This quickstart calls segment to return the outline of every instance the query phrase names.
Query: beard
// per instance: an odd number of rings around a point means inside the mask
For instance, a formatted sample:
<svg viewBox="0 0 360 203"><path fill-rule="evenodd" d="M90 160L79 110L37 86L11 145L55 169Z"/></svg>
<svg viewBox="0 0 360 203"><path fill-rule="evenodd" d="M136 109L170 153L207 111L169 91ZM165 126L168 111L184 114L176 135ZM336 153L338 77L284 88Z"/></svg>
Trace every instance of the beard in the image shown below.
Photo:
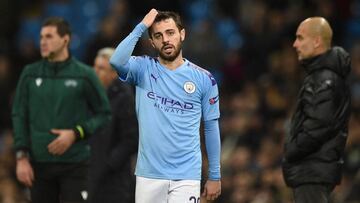
<svg viewBox="0 0 360 203"><path fill-rule="evenodd" d="M166 61L172 62L173 61L178 57L182 49L182 42L181 40L178 44L178 46L175 46L168 44L162 46L161 49L157 49L156 51L157 51L160 58ZM174 51L170 54L168 54L164 53L165 49L166 46L170 46L169 45L173 47Z"/></svg>

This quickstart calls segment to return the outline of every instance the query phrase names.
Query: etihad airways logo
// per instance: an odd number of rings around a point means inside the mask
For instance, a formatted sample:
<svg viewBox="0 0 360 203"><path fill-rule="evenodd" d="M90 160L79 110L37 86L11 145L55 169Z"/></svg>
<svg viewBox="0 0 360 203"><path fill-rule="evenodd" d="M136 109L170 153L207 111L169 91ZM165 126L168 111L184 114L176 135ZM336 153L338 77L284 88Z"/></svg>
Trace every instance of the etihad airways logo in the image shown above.
<svg viewBox="0 0 360 203"><path fill-rule="evenodd" d="M148 92L147 95L147 97L151 99L156 101L157 102L153 105L156 107L163 110L163 111L171 113L177 113L182 114L186 111L189 111L193 109L194 107L192 103L185 102L181 102L176 100L157 95L153 92Z"/></svg>

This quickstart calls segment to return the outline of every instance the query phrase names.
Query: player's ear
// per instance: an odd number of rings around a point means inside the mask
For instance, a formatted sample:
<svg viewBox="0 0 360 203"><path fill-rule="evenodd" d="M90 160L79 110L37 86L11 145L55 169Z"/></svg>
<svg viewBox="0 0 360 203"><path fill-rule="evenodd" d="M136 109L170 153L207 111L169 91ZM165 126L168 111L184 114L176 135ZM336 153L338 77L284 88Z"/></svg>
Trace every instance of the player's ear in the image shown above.
<svg viewBox="0 0 360 203"><path fill-rule="evenodd" d="M155 48L155 45L152 39L153 38L149 38L149 41L153 48Z"/></svg>
<svg viewBox="0 0 360 203"><path fill-rule="evenodd" d="M319 46L323 44L322 41L322 40L320 36L316 36L316 38L315 36L313 41L314 45L315 48L321 47Z"/></svg>
<svg viewBox="0 0 360 203"><path fill-rule="evenodd" d="M69 35L65 35L64 38L64 45L68 46L68 45L70 41L70 36Z"/></svg>
<svg viewBox="0 0 360 203"><path fill-rule="evenodd" d="M180 35L181 41L184 41L185 39L185 29L183 29L180 31Z"/></svg>

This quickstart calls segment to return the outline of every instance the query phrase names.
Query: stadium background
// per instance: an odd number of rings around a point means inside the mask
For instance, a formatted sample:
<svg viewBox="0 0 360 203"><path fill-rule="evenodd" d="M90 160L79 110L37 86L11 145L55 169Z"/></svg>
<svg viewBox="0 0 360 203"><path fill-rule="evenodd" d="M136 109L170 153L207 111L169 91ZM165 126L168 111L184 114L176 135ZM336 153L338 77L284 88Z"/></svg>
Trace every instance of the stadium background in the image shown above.
<svg viewBox="0 0 360 203"><path fill-rule="evenodd" d="M187 34L184 46L184 56L190 60L211 71L215 76L219 84L221 96L222 174L223 193L216 203L254 203L291 202L291 192L284 184L280 167L283 141L303 73L297 62L296 54L292 46L296 28L303 19L312 16L322 16L328 19L334 31L334 45L343 46L352 56L351 88L353 95L350 131L346 152L346 162L342 184L337 187L333 196L335 202L360 202L359 188L360 184L360 6L360 0L170 0L7 0L0 0L0 7L0 203L22 202L26 192L16 181L14 171L15 163L11 150L12 136L10 110L16 84L24 65L39 59L39 33L42 21L49 16L62 16L70 22L73 34L71 45L71 54L91 65L97 49L107 46L116 46L119 41L130 32L133 28L152 7L161 10L174 10L181 14L185 23ZM144 36L136 46L135 54L153 53Z"/></svg>

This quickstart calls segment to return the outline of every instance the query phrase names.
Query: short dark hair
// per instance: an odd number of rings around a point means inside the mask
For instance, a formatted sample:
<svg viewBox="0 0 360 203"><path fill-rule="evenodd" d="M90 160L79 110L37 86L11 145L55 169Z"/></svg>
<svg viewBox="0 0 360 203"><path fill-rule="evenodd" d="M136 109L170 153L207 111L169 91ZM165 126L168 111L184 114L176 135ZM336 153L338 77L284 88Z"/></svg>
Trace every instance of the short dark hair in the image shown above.
<svg viewBox="0 0 360 203"><path fill-rule="evenodd" d="M71 36L71 32L69 24L66 20L60 17L50 17L46 19L45 20L42 25L42 27L51 26L55 26L57 29L58 34L62 37L65 37L63 36L67 35Z"/></svg>
<svg viewBox="0 0 360 203"><path fill-rule="evenodd" d="M185 28L184 27L183 25L179 14L175 12L171 11L158 11L158 13L154 21L154 23L162 21L168 19L173 19L176 24L177 27L180 31ZM152 25L148 30L148 34L151 39L152 37Z"/></svg>

